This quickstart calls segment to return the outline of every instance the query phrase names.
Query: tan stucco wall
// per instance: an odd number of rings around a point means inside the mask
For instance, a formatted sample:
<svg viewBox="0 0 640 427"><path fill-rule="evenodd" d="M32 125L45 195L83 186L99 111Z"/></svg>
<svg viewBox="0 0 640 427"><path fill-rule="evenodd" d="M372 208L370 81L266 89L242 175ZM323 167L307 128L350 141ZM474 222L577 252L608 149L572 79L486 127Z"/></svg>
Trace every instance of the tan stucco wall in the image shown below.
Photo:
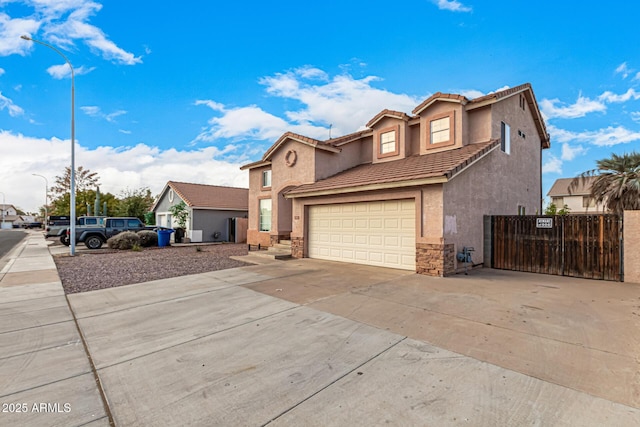
<svg viewBox="0 0 640 427"><path fill-rule="evenodd" d="M469 134L469 143L483 142L491 139L492 128L491 121L491 106L484 107L475 109L468 112Z"/></svg>
<svg viewBox="0 0 640 427"><path fill-rule="evenodd" d="M341 153L334 153L321 150L316 150L315 156L315 179L318 180L326 178L336 174L342 171L363 163L371 162L373 138L369 136L360 141L351 142L340 146Z"/></svg>
<svg viewBox="0 0 640 427"><path fill-rule="evenodd" d="M425 154L448 150L457 147L461 147L463 143L463 138L468 133L468 129L462 125L468 113L463 111L463 106L456 102L441 101L433 104L423 111L420 115L420 154ZM430 121L441 114L448 113L454 111L454 144L446 146L434 147L429 143L430 137Z"/></svg>
<svg viewBox="0 0 640 427"><path fill-rule="evenodd" d="M541 155L540 140L535 130L533 120L529 114L519 114L517 110L518 106L518 97L513 97L503 103L515 101L510 110L499 103L493 105L498 107L492 113L493 124L490 129L497 130L497 137L500 138L500 122L504 121L511 126L511 154L504 153L498 147L474 165L468 168L444 185L444 238L446 243L453 243L457 252L462 250L463 246L472 247L476 250L472 255L473 262L477 264L484 261L483 244L483 215L518 215L518 206L524 206L527 214L535 214L540 211L541 192L540 183L541 178L540 161ZM525 132L526 138L518 137L518 128Z"/></svg>
<svg viewBox="0 0 640 427"><path fill-rule="evenodd" d="M398 160L406 157L411 149L411 143L409 133L408 125L406 121L389 117L385 117L375 124L373 128L373 140L371 157L369 160L373 163L379 163ZM381 133L392 129L397 131L398 145L399 150L397 155L381 157L378 153L379 147L379 138Z"/></svg>
<svg viewBox="0 0 640 427"><path fill-rule="evenodd" d="M623 219L624 234L624 281L627 282L640 284L640 211L625 211Z"/></svg>
<svg viewBox="0 0 640 427"><path fill-rule="evenodd" d="M596 206L588 208L583 207L583 195L575 196L563 196L563 204L567 205L571 213L593 213L593 214L606 212L602 204L596 204ZM562 204L561 206L557 206L558 210L563 208Z"/></svg>

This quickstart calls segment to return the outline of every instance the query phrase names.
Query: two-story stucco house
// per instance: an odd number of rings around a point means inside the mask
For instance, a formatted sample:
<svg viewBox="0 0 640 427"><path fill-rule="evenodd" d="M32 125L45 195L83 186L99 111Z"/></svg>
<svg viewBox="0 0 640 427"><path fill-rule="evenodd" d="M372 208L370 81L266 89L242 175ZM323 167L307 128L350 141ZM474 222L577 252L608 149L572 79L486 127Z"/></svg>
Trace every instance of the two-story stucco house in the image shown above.
<svg viewBox="0 0 640 427"><path fill-rule="evenodd" d="M413 270L419 273L442 276L457 270L456 253L467 247L474 247L473 263L483 263L483 215L534 214L542 209L541 166L542 149L550 147L550 140L530 84L526 84L470 100L461 95L436 93L417 106L410 114L384 109L366 124L367 129L337 138L322 141L287 132L267 150L260 161L243 166L250 174L248 243L270 245L285 239L291 239L293 257L307 257Z"/></svg>
<svg viewBox="0 0 640 427"><path fill-rule="evenodd" d="M551 199L551 203L555 204L558 210L566 206L571 214L586 213L604 213L608 212L605 203L597 203L594 197L591 196L591 188L596 177L587 177L584 179L579 179L576 186L572 188L572 184L575 178L565 178L557 179L547 194Z"/></svg>

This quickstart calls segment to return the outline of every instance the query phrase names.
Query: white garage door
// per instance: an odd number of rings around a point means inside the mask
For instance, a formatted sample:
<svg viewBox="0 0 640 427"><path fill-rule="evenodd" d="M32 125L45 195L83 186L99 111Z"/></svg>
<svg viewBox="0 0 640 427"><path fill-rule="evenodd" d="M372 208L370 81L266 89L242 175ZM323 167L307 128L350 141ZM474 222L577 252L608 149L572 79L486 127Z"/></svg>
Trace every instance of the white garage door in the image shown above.
<svg viewBox="0 0 640 427"><path fill-rule="evenodd" d="M309 207L309 257L323 259L411 270L415 270L415 200L395 200L391 201L368 202L313 206Z"/></svg>

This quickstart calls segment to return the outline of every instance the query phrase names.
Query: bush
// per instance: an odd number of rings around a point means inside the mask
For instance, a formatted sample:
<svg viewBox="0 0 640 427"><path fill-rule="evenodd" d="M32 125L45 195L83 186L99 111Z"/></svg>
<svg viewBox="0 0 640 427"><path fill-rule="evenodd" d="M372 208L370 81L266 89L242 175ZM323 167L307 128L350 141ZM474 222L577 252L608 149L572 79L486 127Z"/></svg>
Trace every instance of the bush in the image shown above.
<svg viewBox="0 0 640 427"><path fill-rule="evenodd" d="M143 230L137 233L138 237L139 235L140 243L139 241L140 246L145 247L158 246L158 235L156 232L149 230Z"/></svg>
<svg viewBox="0 0 640 427"><path fill-rule="evenodd" d="M108 247L112 249L127 250L132 249L134 245L140 245L140 238L137 233L129 231L125 231L114 236L108 239L107 243Z"/></svg>

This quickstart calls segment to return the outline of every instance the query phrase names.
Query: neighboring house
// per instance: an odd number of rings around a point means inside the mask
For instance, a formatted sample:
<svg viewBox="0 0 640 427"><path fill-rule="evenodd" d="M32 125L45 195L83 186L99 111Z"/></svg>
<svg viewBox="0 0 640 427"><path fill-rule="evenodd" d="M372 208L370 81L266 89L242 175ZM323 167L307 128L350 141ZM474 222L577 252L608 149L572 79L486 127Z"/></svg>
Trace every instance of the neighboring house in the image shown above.
<svg viewBox="0 0 640 427"><path fill-rule="evenodd" d="M585 179L578 179L578 185L574 188L570 188L574 178L563 178L556 180L547 195L551 198L551 203L555 204L558 210L562 209L566 204L571 214L588 213L600 213L607 212L605 205L601 203L596 203L595 199L591 196L591 187L596 177L588 177Z"/></svg>
<svg viewBox="0 0 640 427"><path fill-rule="evenodd" d="M236 241L237 230L230 223L230 218L245 218L248 213L248 189L168 181L152 209L156 218L156 225L175 229L178 225L175 220L171 217L170 208L184 200L189 212L189 218L186 225L187 237L193 242Z"/></svg>
<svg viewBox="0 0 640 427"><path fill-rule="evenodd" d="M537 213L542 209L541 168L541 150L550 146L549 136L530 84L526 84L471 100L461 95L436 93L417 106L410 115L398 111L383 110L368 122L366 130L324 141L287 132L266 151L261 160L241 167L250 171L248 243L270 245L290 238L294 258L309 257L413 270L424 274L442 276L459 269L455 255L466 247L475 247L472 257L474 264L483 262L483 215Z"/></svg>
<svg viewBox="0 0 640 427"><path fill-rule="evenodd" d="M0 227L5 228L12 228L13 224L20 225L23 223L22 217L17 214L17 210L13 205L5 204L0 204L0 222L4 221L4 224L0 225Z"/></svg>

